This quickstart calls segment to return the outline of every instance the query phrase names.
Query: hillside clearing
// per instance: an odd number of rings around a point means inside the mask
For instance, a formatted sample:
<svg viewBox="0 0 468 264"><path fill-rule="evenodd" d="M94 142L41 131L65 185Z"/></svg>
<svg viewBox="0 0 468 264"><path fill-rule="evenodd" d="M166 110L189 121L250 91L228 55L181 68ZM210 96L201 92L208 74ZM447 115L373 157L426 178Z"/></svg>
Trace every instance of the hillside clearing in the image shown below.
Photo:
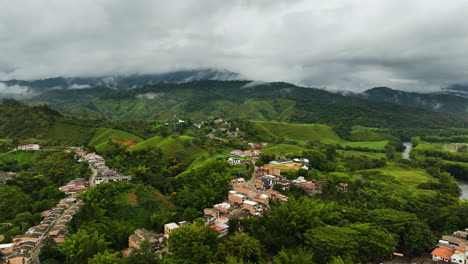
<svg viewBox="0 0 468 264"><path fill-rule="evenodd" d="M93 136L90 140L88 144L95 147L98 152L104 152L108 150L113 148L112 144L108 141L110 141L125 145L127 147L135 145L143 140L141 138L133 134L120 130L108 128L97 128Z"/></svg>
<svg viewBox="0 0 468 264"><path fill-rule="evenodd" d="M366 148L370 149L383 150L385 147L389 142L388 140L382 140L380 141L370 141L352 142L348 142L340 144L343 147L348 147L346 146L353 147Z"/></svg>
<svg viewBox="0 0 468 264"><path fill-rule="evenodd" d="M336 144L345 142L345 140L341 139L330 126L314 124L290 124L277 122L261 121L254 121L252 123L255 129L258 133L274 139L277 138L283 138L286 140L291 140L301 142L318 140L319 141L326 144Z"/></svg>
<svg viewBox="0 0 468 264"><path fill-rule="evenodd" d="M174 157L181 161L186 163L190 162L194 160L200 156L205 154L207 152L200 148L193 143L194 138L189 136L182 136L174 137L172 136L166 137L157 136L141 142L130 148L129 147L129 151L137 151L142 150L148 147L156 147L160 148L166 157Z"/></svg>
<svg viewBox="0 0 468 264"><path fill-rule="evenodd" d="M273 154L277 156L284 156L294 154L301 154L302 152L307 150L307 148L301 147L296 145L286 144L279 144L271 147L265 148L261 150L263 154L269 154L267 155Z"/></svg>

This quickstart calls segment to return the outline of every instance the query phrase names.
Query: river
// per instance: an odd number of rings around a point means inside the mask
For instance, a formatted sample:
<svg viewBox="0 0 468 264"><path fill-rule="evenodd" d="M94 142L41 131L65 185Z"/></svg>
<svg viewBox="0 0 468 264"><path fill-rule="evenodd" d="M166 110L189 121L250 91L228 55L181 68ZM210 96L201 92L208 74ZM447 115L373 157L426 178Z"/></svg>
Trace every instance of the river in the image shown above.
<svg viewBox="0 0 468 264"><path fill-rule="evenodd" d="M413 144L410 142L404 142L403 144L405 147L405 149L402 154L404 159L410 159L410 154L412 147L413 149Z"/></svg>
<svg viewBox="0 0 468 264"><path fill-rule="evenodd" d="M460 186L461 192L460 199L463 199L468 200L468 181L466 180L457 180L458 182L459 188ZM410 159L410 154L412 147L413 149L413 144L410 142L404 142L403 144L405 147L405 149L402 154L404 159Z"/></svg>

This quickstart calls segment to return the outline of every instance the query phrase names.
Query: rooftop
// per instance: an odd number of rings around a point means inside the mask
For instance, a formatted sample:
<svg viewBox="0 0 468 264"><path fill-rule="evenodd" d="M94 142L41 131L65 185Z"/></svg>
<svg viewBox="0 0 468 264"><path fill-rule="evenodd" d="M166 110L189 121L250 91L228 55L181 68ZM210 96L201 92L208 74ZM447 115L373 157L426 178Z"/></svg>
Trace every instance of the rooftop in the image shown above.
<svg viewBox="0 0 468 264"><path fill-rule="evenodd" d="M8 244L0 244L0 249L7 248L8 248L14 245L14 243L10 243Z"/></svg>
<svg viewBox="0 0 468 264"><path fill-rule="evenodd" d="M454 250L449 248L443 247L439 247L435 249L434 249L431 254L435 256L440 257L446 259L450 259L454 252Z"/></svg>
<svg viewBox="0 0 468 264"><path fill-rule="evenodd" d="M175 223L169 223L164 225L166 226L164 227L167 227L171 229L177 228L180 226Z"/></svg>

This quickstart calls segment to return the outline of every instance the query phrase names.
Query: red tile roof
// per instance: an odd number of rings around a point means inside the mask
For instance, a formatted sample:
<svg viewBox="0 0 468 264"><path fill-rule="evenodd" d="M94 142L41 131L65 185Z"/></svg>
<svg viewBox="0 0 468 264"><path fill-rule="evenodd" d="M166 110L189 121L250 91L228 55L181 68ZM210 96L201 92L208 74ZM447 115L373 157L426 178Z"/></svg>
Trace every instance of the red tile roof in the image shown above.
<svg viewBox="0 0 468 264"><path fill-rule="evenodd" d="M226 228L216 225L212 225L211 228L219 232L220 231L225 229Z"/></svg>
<svg viewBox="0 0 468 264"><path fill-rule="evenodd" d="M454 249L447 248L443 247L439 247L432 251L431 255L432 255L446 259L450 259L454 252Z"/></svg>

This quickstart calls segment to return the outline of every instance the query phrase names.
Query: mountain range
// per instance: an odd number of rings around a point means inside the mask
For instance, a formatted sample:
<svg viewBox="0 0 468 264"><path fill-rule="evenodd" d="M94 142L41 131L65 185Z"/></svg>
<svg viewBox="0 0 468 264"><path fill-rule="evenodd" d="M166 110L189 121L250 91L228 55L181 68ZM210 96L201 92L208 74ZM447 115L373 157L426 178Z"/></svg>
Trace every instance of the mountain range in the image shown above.
<svg viewBox="0 0 468 264"><path fill-rule="evenodd" d="M242 76L232 72L207 69L182 71L161 74L79 78L57 78L29 81L13 80L0 82L6 87L12 89L22 88L28 96L20 97L24 101L31 104L46 103L62 113L83 116L104 118L110 120L127 120L187 118L202 120L209 116L228 118L239 117L255 120L272 120L284 122L345 124L352 125L356 124L377 127L444 127L448 123L452 126L464 127L468 122L468 97L468 87L461 85L449 87L437 93L420 93L400 91L385 87L376 87L361 93L350 93L342 94L314 88L302 87L282 82L268 83L243 80Z"/></svg>

